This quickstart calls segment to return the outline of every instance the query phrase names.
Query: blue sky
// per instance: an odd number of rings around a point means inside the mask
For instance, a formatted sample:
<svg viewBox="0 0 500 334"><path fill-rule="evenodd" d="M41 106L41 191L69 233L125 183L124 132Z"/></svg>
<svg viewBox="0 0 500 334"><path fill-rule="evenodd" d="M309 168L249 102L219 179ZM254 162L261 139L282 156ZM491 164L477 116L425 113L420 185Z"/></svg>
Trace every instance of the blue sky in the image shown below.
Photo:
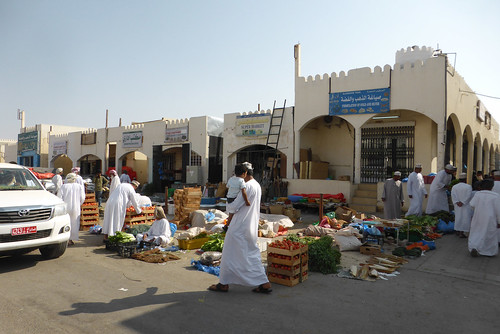
<svg viewBox="0 0 500 334"><path fill-rule="evenodd" d="M26 126L44 123L100 128L105 126L105 110L109 108L109 126L117 126L121 117L123 125L163 118L186 118L205 115L221 117L226 113L254 111L260 103L262 109L272 108L273 101L294 105L294 70L293 45L300 42L302 50L302 76L344 71L355 68L394 65L396 51L413 45L439 47L445 52L456 53L456 61L451 54L450 60L476 93L500 97L500 70L498 64L500 45L499 1L383 1L250 1L64 0L0 0L0 116L0 139L16 139L20 126L16 113L18 108L26 111ZM495 118L500 122L500 99L481 98Z"/></svg>

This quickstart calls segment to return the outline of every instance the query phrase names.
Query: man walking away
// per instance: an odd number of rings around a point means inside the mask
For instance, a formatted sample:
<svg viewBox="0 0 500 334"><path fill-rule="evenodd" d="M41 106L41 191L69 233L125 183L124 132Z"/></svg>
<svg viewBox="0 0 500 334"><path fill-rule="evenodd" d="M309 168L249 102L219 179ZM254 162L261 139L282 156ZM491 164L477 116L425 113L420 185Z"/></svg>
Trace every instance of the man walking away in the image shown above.
<svg viewBox="0 0 500 334"><path fill-rule="evenodd" d="M459 176L460 183L456 184L452 187L451 194L452 201L454 206L455 217L455 221L454 228L457 234L462 238L466 238L466 232L468 235L470 228L473 211L469 204L472 197L472 186L466 183L467 179L467 174L462 172Z"/></svg>
<svg viewBox="0 0 500 334"><path fill-rule="evenodd" d="M498 230L500 227L500 195L492 191L494 180L486 179L481 182L481 190L477 192L470 202L470 204L474 209L474 213L471 224L468 242L468 248L472 257L476 257L480 255L489 256L494 256L498 254Z"/></svg>

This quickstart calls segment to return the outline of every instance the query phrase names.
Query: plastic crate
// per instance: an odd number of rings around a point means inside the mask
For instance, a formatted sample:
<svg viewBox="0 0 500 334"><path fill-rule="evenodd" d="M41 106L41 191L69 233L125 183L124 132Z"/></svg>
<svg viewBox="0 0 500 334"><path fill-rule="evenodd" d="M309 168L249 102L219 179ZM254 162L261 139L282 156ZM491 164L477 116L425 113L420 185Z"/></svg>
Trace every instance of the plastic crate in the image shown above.
<svg viewBox="0 0 500 334"><path fill-rule="evenodd" d="M207 237L208 238L202 238L187 240L178 240L180 249L189 250L202 248L200 247L205 243L211 239Z"/></svg>

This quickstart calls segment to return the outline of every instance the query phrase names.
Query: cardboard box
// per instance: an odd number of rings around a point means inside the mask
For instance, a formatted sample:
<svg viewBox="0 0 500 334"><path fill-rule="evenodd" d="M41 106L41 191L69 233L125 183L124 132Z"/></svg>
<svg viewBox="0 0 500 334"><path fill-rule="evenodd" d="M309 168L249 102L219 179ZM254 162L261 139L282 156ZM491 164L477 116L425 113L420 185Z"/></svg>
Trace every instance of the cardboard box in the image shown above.
<svg viewBox="0 0 500 334"><path fill-rule="evenodd" d="M356 211L347 207L341 206L336 209L335 214L337 219L346 220L344 221L350 222L352 218L352 216L356 215L358 213Z"/></svg>
<svg viewBox="0 0 500 334"><path fill-rule="evenodd" d="M308 174L308 178L311 179L327 179L329 175L328 174L328 168L329 164L328 162L314 161L310 161L309 163Z"/></svg>
<svg viewBox="0 0 500 334"><path fill-rule="evenodd" d="M309 174L309 162L307 161L302 161L300 162L299 171L300 175L300 179L307 179Z"/></svg>
<svg viewBox="0 0 500 334"><path fill-rule="evenodd" d="M299 219L301 215L301 211L294 208L286 208L283 210L283 214L289 217L292 221L293 222L297 221L297 219Z"/></svg>
<svg viewBox="0 0 500 334"><path fill-rule="evenodd" d="M341 175L343 176L339 176L337 179L337 180L342 181L350 181L350 176L348 175Z"/></svg>
<svg viewBox="0 0 500 334"><path fill-rule="evenodd" d="M273 214L277 214L281 215L283 214L284 206L282 205L270 205L269 208L270 213Z"/></svg>
<svg viewBox="0 0 500 334"><path fill-rule="evenodd" d="M356 213L355 215L355 219L356 218L364 220L366 217L367 216L363 213Z"/></svg>
<svg viewBox="0 0 500 334"><path fill-rule="evenodd" d="M380 253L381 253L381 248L379 245L365 244L360 247L360 253L366 255L376 255Z"/></svg>
<svg viewBox="0 0 500 334"><path fill-rule="evenodd" d="M299 161L301 162L306 161L310 161L312 158L312 153L311 149L300 149L300 156Z"/></svg>

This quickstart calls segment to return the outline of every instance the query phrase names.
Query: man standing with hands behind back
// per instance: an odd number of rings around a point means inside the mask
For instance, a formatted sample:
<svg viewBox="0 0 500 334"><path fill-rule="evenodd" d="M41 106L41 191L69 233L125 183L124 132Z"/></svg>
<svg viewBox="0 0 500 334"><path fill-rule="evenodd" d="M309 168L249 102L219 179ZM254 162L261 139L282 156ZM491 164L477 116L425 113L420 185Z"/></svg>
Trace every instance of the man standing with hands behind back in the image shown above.
<svg viewBox="0 0 500 334"><path fill-rule="evenodd" d="M395 170L393 177L385 181L384 186L382 197L382 201L384 202L384 213L385 219L396 219L401 218L401 208L404 204L404 200L402 188L402 184L400 180L401 176L401 172Z"/></svg>

